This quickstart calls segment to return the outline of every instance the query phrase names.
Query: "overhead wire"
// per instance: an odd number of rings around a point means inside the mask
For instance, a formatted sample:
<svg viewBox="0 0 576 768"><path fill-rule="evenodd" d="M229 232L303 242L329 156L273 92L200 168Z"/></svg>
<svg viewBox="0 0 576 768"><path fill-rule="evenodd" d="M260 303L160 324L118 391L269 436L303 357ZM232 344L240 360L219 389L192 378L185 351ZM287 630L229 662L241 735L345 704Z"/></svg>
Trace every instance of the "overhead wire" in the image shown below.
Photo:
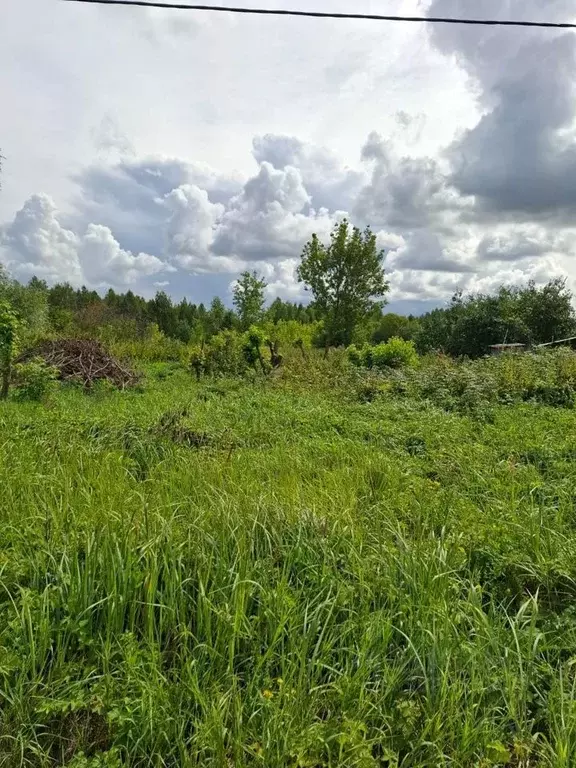
<svg viewBox="0 0 576 768"><path fill-rule="evenodd" d="M107 5L128 6L207 12L255 15L327 19L375 21L438 24L446 24L478 26L535 28L556 29L576 29L576 22L556 22L488 19L474 19L442 17L386 15L367 13L346 13L264 8L222 6L199 4L188 4L168 2L159 2L155 0L62 0L66 2Z"/></svg>

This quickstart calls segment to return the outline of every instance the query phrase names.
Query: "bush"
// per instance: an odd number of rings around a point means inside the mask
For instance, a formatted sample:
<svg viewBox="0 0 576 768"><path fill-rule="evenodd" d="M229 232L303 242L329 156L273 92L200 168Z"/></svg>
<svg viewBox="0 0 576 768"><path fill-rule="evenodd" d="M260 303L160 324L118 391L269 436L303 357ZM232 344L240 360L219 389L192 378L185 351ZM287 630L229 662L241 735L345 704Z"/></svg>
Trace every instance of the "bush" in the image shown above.
<svg viewBox="0 0 576 768"><path fill-rule="evenodd" d="M278 342L280 346L284 349L295 346L302 347L307 350L311 349L314 344L314 340L321 334L323 326L322 322L309 323L305 324L292 320L288 321L279 321L278 323L266 322L260 326L264 334L265 339L269 340L273 343Z"/></svg>
<svg viewBox="0 0 576 768"><path fill-rule="evenodd" d="M350 363L356 367L362 367L364 364L363 348L359 349L356 345L352 345L348 348L347 352Z"/></svg>
<svg viewBox="0 0 576 768"><path fill-rule="evenodd" d="M376 346L372 349L371 354L372 367L380 369L391 368L395 369L407 367L415 367L418 362L418 356L413 342L396 337L394 337L387 342Z"/></svg>
<svg viewBox="0 0 576 768"><path fill-rule="evenodd" d="M234 331L223 331L213 337L200 353L195 352L192 363L196 365L200 355L203 373L215 376L238 376L244 374L247 368L247 364L244 353L245 336Z"/></svg>
<svg viewBox="0 0 576 768"><path fill-rule="evenodd" d="M349 360L355 367L375 368L379 370L396 369L407 367L415 367L418 363L418 356L413 342L394 337L385 343L375 346L365 345L360 349L354 345L350 346L347 351Z"/></svg>
<svg viewBox="0 0 576 768"><path fill-rule="evenodd" d="M167 337L154 324L149 327L145 336L140 339L117 341L110 344L110 350L115 357L122 359L129 359L146 363L169 362L175 362L186 364L190 349L182 342L176 339Z"/></svg>
<svg viewBox="0 0 576 768"><path fill-rule="evenodd" d="M284 358L278 354L279 341L273 344L264 329L253 325L244 334L231 330L222 332L212 337L208 343L191 349L190 367L198 379L203 375L230 377L243 376L250 372L261 371L265 374L270 373L275 363L277 368ZM268 351L270 344L272 349Z"/></svg>
<svg viewBox="0 0 576 768"><path fill-rule="evenodd" d="M41 401L45 399L53 389L58 375L58 371L55 367L47 365L45 361L41 358L35 358L28 362L17 364L15 368L16 387L15 398L20 401Z"/></svg>

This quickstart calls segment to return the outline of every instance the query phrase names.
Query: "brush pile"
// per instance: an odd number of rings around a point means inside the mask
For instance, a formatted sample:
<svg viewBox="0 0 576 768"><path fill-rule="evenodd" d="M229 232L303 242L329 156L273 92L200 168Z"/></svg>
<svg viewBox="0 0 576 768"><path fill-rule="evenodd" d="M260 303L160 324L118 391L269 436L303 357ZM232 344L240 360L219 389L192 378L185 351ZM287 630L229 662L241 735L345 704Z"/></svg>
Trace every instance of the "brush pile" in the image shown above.
<svg viewBox="0 0 576 768"><path fill-rule="evenodd" d="M88 389L97 381L105 380L122 389L134 385L138 380L137 374L122 365L108 353L100 343L93 340L71 339L61 339L42 342L24 353L17 362L24 363L36 358L40 358L58 370L60 380L78 382Z"/></svg>

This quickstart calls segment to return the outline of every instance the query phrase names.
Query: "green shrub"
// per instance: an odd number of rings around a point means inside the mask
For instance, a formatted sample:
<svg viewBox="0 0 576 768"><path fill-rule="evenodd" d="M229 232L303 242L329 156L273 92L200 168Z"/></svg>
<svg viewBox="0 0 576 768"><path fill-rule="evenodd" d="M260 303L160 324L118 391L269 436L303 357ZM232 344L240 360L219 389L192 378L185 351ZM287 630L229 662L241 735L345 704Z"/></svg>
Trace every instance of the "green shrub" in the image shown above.
<svg viewBox="0 0 576 768"><path fill-rule="evenodd" d="M553 385L542 383L538 384L526 390L523 398L555 407L574 408L576 394L574 389L568 385Z"/></svg>
<svg viewBox="0 0 576 768"><path fill-rule="evenodd" d="M243 334L231 330L221 332L213 337L203 350L203 372L215 376L239 376L246 372L247 364L244 352L245 338Z"/></svg>
<svg viewBox="0 0 576 768"><path fill-rule="evenodd" d="M357 367L361 367L364 365L363 348L359 349L356 345L351 345L347 351L348 358L351 364Z"/></svg>
<svg viewBox="0 0 576 768"><path fill-rule="evenodd" d="M122 359L129 359L146 363L169 362L175 362L186 364L189 357L189 349L182 341L165 336L154 323L148 328L146 336L140 339L115 341L110 344L110 350L115 357Z"/></svg>
<svg viewBox="0 0 576 768"><path fill-rule="evenodd" d="M415 367L418 362L418 356L413 342L396 337L394 337L387 342L371 348L371 355L370 357L372 366L381 370L388 368L396 369L407 367Z"/></svg>
<svg viewBox="0 0 576 768"><path fill-rule="evenodd" d="M35 358L28 362L17 364L15 368L16 389L15 394L15 398L20 401L41 401L45 399L53 389L58 375L58 371L55 367L47 365L43 359L39 358Z"/></svg>
<svg viewBox="0 0 576 768"><path fill-rule="evenodd" d="M278 342L282 348L286 348L295 346L310 350L314 345L314 341L322 332L323 326L322 322L309 323L305 324L292 320L288 321L280 321L276 323L268 322L262 324L261 327L265 337L273 343Z"/></svg>
<svg viewBox="0 0 576 768"><path fill-rule="evenodd" d="M272 365L268 348L268 337L264 330L257 326L252 325L246 332L242 333L232 330L224 331L212 337L209 342L201 347L193 347L189 365L199 380L202 375L208 375L220 377L232 377L243 376L252 371L261 371L267 375L271 370Z"/></svg>
<svg viewBox="0 0 576 768"><path fill-rule="evenodd" d="M375 368L382 371L407 367L415 367L418 362L418 356L413 342L404 340L396 337L376 346L365 344L362 348L352 345L347 349L348 358L351 364L357 367L362 367L370 369Z"/></svg>

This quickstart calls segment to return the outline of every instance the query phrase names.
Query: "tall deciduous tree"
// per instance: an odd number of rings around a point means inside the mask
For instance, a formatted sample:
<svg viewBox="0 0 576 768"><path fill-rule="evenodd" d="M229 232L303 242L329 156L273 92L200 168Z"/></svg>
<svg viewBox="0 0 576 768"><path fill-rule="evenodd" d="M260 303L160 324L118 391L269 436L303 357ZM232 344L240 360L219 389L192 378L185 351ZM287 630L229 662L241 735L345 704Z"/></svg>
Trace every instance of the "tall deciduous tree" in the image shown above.
<svg viewBox="0 0 576 768"><path fill-rule="evenodd" d="M262 319L265 299L264 292L268 284L255 272L246 272L242 273L235 285L233 292L233 302L239 317L240 323L243 330L247 330L252 325L257 323Z"/></svg>
<svg viewBox="0 0 576 768"><path fill-rule="evenodd" d="M375 304L382 304L389 285L385 278L383 264L384 252L378 249L376 237L368 227L363 231L355 227L351 228L348 221L344 220L334 228L329 245L324 245L315 234L303 250L301 263L298 269L298 278L314 296L314 305L324 318L327 345L351 344L357 326L369 315Z"/></svg>

